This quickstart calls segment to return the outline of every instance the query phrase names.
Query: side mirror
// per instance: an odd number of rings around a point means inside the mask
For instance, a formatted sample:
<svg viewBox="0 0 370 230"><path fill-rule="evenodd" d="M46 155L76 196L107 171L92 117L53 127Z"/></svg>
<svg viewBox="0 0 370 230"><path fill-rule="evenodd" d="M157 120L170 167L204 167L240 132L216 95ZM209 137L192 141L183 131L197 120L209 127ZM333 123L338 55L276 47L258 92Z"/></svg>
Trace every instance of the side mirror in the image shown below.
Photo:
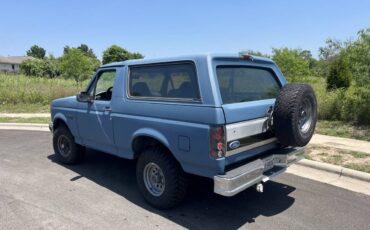
<svg viewBox="0 0 370 230"><path fill-rule="evenodd" d="M78 94L76 96L77 101L82 102L92 102L93 99L92 96L90 96L87 92L83 91L84 92L81 92Z"/></svg>

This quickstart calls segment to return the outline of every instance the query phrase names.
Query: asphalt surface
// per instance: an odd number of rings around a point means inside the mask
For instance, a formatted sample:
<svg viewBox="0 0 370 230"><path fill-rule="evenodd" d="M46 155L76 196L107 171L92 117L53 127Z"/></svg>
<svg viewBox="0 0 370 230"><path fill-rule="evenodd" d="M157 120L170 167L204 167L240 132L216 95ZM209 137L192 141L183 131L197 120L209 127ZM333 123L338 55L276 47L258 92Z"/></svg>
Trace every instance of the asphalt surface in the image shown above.
<svg viewBox="0 0 370 230"><path fill-rule="evenodd" d="M152 208L145 203L137 188L135 178L135 162L89 150L84 163L74 166L64 166L55 161L51 144L51 135L47 132L25 131L10 131L0 130L0 229L143 229L176 229L180 228L201 229L234 229L238 228L257 229L370 229L370 197L329 185L288 174L283 174L274 182L267 182L262 195L251 189L247 190L234 197L228 198L213 194L211 180L193 177L189 196L182 205L172 210L160 211Z"/></svg>

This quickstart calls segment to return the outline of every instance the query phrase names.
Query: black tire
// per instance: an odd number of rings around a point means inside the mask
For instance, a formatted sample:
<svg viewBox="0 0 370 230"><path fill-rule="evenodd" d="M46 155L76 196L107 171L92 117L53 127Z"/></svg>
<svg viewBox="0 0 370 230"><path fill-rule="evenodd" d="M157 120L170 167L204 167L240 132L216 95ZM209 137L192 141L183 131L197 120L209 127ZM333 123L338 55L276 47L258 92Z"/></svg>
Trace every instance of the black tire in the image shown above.
<svg viewBox="0 0 370 230"><path fill-rule="evenodd" d="M315 129L317 118L317 103L314 91L310 85L304 84L286 84L280 91L278 96L276 99L273 115L273 129L278 140L283 146L305 146L311 139Z"/></svg>
<svg viewBox="0 0 370 230"><path fill-rule="evenodd" d="M169 152L164 149L159 147L145 149L140 156L137 163L136 172L136 176L139 189L146 201L153 206L160 209L168 209L173 207L180 203L184 199L186 195L187 189L187 176L177 161L173 157ZM164 186L158 190L162 191L155 194L153 188L151 191L149 188L148 182L145 182L145 177L146 172L151 169L146 170L146 168L155 166L154 165L158 166L162 173ZM162 180L161 176L159 180Z"/></svg>
<svg viewBox="0 0 370 230"><path fill-rule="evenodd" d="M84 159L85 151L85 147L82 146L76 143L75 143L73 135L71 133L67 127L63 125L61 125L54 131L53 136L53 145L54 151L59 161L65 164L75 164L79 163Z"/></svg>

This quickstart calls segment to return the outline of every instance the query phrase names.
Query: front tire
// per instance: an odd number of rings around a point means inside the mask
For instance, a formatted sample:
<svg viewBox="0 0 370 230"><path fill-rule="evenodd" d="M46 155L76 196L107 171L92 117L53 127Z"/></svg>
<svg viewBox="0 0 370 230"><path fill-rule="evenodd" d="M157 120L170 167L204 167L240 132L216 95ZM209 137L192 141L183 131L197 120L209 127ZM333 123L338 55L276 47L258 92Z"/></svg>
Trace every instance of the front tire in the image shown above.
<svg viewBox="0 0 370 230"><path fill-rule="evenodd" d="M68 128L63 125L62 125L56 129L53 134L53 145L54 151L59 161L65 164L75 164L79 163L83 160L85 153L85 148L79 144L75 143L73 135L71 133Z"/></svg>
<svg viewBox="0 0 370 230"><path fill-rule="evenodd" d="M146 201L154 207L162 209L168 209L173 207L180 203L185 198L187 187L187 176L178 163L165 149L158 147L154 148L150 148L144 151L140 156L137 163L136 172L136 176L139 189Z"/></svg>

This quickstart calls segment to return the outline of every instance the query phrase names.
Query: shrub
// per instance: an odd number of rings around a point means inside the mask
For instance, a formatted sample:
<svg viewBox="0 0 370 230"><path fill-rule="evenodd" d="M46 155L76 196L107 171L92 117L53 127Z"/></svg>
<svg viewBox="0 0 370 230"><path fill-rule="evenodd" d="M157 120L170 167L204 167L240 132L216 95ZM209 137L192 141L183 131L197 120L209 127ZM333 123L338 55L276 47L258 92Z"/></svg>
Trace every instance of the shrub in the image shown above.
<svg viewBox="0 0 370 230"><path fill-rule="evenodd" d="M52 78L56 77L60 75L60 71L58 63L58 59L56 59L52 57L44 59L32 59L23 61L20 66L21 72L27 76L47 77Z"/></svg>
<svg viewBox="0 0 370 230"><path fill-rule="evenodd" d="M348 122L359 124L370 124L370 89L367 87L363 87L353 86L346 92L345 96L341 102L339 102L343 104L341 110L341 119Z"/></svg>
<svg viewBox="0 0 370 230"><path fill-rule="evenodd" d="M342 55L339 56L332 61L330 65L329 74L327 78L327 89L330 90L342 88L348 88L350 85L352 76L351 73L348 60Z"/></svg>

